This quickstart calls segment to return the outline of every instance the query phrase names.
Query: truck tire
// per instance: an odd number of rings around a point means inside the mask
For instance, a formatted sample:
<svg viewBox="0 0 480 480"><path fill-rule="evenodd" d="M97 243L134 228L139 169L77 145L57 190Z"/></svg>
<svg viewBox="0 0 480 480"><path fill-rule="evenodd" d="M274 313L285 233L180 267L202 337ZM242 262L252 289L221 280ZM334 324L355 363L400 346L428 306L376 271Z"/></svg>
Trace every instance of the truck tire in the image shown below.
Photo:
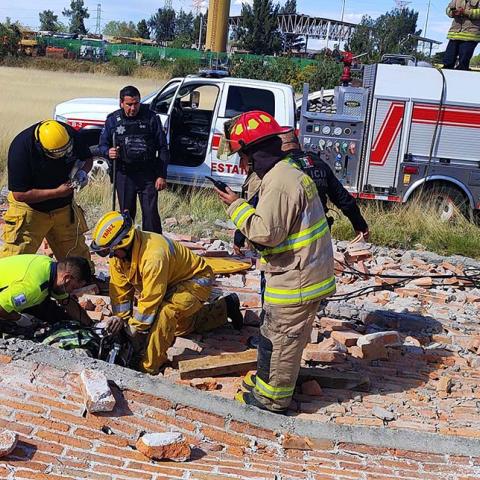
<svg viewBox="0 0 480 480"><path fill-rule="evenodd" d="M467 218L470 212L469 203L466 195L457 188L456 187L444 184L435 184L431 185L426 185L422 192L421 188L419 193L416 197L429 208L433 208L434 211L438 219L443 222L448 222L453 220L458 217L459 214Z"/></svg>

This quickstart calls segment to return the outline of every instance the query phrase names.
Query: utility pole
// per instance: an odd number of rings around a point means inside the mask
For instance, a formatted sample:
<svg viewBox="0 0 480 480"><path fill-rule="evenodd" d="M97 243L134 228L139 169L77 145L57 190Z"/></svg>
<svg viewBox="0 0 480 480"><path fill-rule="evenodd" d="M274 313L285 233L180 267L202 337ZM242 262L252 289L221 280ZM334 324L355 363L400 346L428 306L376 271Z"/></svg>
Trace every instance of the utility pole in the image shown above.
<svg viewBox="0 0 480 480"><path fill-rule="evenodd" d="M101 4L99 3L97 4L96 21L95 34L100 35L101 33Z"/></svg>
<svg viewBox="0 0 480 480"><path fill-rule="evenodd" d="M346 0L343 0L342 6L341 17L341 22L345 21L344 20L344 18L345 10Z"/></svg>
<svg viewBox="0 0 480 480"><path fill-rule="evenodd" d="M431 0L429 0L428 3L427 11L426 16L425 26L423 34L424 37L428 36L427 35L427 31L428 27L429 17L431 5Z"/></svg>

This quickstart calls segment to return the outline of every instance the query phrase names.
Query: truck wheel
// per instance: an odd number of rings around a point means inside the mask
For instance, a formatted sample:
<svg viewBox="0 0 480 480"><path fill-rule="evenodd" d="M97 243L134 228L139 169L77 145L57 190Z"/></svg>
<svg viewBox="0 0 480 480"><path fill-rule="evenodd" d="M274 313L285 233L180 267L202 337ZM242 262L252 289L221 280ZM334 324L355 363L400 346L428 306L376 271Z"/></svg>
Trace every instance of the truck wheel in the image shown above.
<svg viewBox="0 0 480 480"><path fill-rule="evenodd" d="M444 185L433 185L425 187L424 191L420 195L420 199L428 206L432 208L436 214L437 218L443 222L450 222L460 214L467 218L470 209L466 196L459 190L457 188Z"/></svg>

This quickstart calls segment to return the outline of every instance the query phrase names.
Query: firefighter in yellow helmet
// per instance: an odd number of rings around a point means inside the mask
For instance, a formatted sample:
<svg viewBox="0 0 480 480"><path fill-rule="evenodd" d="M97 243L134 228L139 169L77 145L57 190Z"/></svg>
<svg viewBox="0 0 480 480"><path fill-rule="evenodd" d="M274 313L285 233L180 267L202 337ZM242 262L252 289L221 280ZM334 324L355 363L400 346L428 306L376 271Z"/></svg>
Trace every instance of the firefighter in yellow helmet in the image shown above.
<svg viewBox="0 0 480 480"><path fill-rule="evenodd" d="M258 202L255 207L229 189L225 192L216 189L222 201L229 206L227 211L235 225L257 249L261 256L261 267L265 274L264 308L265 312L258 349L257 373L245 378L243 384L247 391L239 393L235 398L240 402L278 413L286 411L291 401L299 371L302 352L309 338L315 317L322 300L335 291L335 281L333 269L333 253L329 228L315 184L283 150L280 136L290 132L291 128L280 126L270 114L260 111L253 111L242 114L228 125L221 144L228 153L239 153L244 167L248 165L261 181L258 190Z"/></svg>
<svg viewBox="0 0 480 480"><path fill-rule="evenodd" d="M138 367L142 371L156 375L167 360L167 349L173 344L175 337L195 332L202 333L224 325L229 317L235 329L240 329L243 324L243 318L239 309L239 300L236 294L229 295L212 304L205 304L208 300L212 289L213 271L206 263L203 258L193 253L189 249L161 234L143 231L134 227L129 214L112 211L104 215L98 222L93 231L91 249L102 256L110 255L110 293L113 313L123 320L141 357ZM134 308L135 297L138 302Z"/></svg>
<svg viewBox="0 0 480 480"><path fill-rule="evenodd" d="M92 165L92 158L89 148L80 138L78 133L69 125L53 120L46 120L31 126L17 135L11 143L8 154L8 209L4 217L5 224L2 238L3 244L0 250L0 257L15 255L36 253L45 237L58 261L70 255L85 257L93 269L88 248L85 242L84 234L88 229L82 210L75 203L73 197L75 186L81 187L87 184L88 178L87 174Z"/></svg>

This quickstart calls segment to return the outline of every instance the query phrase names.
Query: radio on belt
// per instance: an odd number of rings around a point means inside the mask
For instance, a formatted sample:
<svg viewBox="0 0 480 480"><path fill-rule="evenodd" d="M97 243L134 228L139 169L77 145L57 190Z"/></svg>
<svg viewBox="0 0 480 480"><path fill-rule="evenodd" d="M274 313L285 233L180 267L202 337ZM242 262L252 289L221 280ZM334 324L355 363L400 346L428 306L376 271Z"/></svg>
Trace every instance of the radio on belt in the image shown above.
<svg viewBox="0 0 480 480"><path fill-rule="evenodd" d="M361 152L359 147L363 138L369 93L368 88L347 86L339 86L335 87L333 104L327 104L322 97L317 101L321 104L311 105L308 99L309 95L309 87L306 83L304 87L301 113L299 138L304 151L315 153L332 168L341 182L345 185L356 187Z"/></svg>

